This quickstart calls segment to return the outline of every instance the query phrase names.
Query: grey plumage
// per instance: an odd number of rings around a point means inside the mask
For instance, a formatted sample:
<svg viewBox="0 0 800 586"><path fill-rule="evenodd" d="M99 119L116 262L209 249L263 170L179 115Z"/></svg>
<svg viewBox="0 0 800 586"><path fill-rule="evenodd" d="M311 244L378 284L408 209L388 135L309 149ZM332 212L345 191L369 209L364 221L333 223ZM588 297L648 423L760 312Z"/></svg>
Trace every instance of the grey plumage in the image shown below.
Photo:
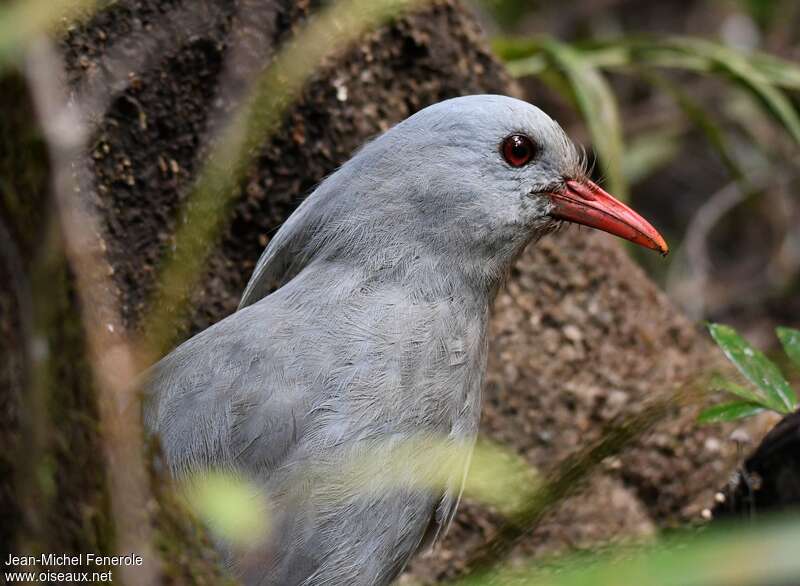
<svg viewBox="0 0 800 586"><path fill-rule="evenodd" d="M478 430L481 388L486 361L488 308L511 264L528 242L554 228L550 199L539 195L584 172L581 158L558 125L540 110L519 100L500 96L473 96L449 100L424 109L371 142L317 188L279 230L261 257L244 293L239 310L181 345L148 372L145 422L160 437L166 460L177 477L213 467L237 470L263 486L273 500L277 516L271 540L243 556L228 552L230 565L250 585L385 585L392 581L423 542L433 540L449 524L459 499L466 461L438 488L401 484L391 490L353 490L352 480L342 477L347 464L366 454L376 459L392 457L377 447L423 436L471 447ZM504 162L500 147L504 137L516 132L533 138L539 152L532 163L517 169ZM424 474L414 457L398 464L404 475Z"/></svg>

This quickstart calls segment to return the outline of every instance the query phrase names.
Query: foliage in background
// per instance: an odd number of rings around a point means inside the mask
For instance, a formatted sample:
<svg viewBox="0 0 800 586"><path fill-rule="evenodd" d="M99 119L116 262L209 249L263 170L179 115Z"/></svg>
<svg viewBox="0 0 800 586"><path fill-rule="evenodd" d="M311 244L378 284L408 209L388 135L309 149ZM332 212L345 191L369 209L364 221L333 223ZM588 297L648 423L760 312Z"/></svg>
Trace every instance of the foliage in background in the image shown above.
<svg viewBox="0 0 800 586"><path fill-rule="evenodd" d="M672 96L689 119L701 129L735 178L742 179L746 177L727 146L724 135L706 109L658 72L663 69L675 69L717 76L744 90L764 112L776 122L800 145L800 116L787 92L800 92L800 66L764 53L749 53L718 43L702 39L676 36L659 38L640 36L569 44L550 38L500 38L494 41L494 49L506 62L512 74L518 77L536 76L574 103L586 123L594 147L611 190L625 196L632 173L625 177L623 131L614 94L606 77L605 72L616 71L637 75Z"/></svg>
<svg viewBox="0 0 800 586"><path fill-rule="evenodd" d="M797 408L798 402L797 395L785 378L776 364L770 360L761 352L753 347L731 327L719 324L709 324L709 331L726 356L750 384L746 387L731 381L717 377L715 384L722 390L736 397L737 400L710 407L702 412L699 417L699 422L708 423L737 420L768 410L784 415L794 412ZM777 328L777 334L790 360L800 369L800 331L788 328Z"/></svg>

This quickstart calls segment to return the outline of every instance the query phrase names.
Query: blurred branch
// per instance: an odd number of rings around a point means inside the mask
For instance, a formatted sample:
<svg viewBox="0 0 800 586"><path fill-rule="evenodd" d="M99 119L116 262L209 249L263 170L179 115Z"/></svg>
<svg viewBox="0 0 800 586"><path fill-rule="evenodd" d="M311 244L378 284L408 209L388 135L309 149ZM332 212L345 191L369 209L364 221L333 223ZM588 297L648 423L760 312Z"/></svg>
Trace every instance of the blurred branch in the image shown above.
<svg viewBox="0 0 800 586"><path fill-rule="evenodd" d="M64 70L55 47L43 36L30 43L25 65L25 70L42 130L46 139L52 160L53 188L57 214L63 236L67 259L74 276L88 348L88 357L97 391L102 431L105 442L112 512L115 523L118 553L136 552L144 558L144 566L119 567L125 584L158 584L158 572L150 537L148 477L143 457L142 435L134 383L137 373L135 356L123 332L114 288L106 262L100 224L92 207L92 191L85 162L86 130L81 112L75 104L68 101L66 89L62 81Z"/></svg>
<svg viewBox="0 0 800 586"><path fill-rule="evenodd" d="M681 306L692 319L702 319L706 314L706 289L712 267L707 248L709 234L723 217L747 198L748 192L735 182L731 182L713 194L709 198L694 215L687 229L682 255L686 260L691 278L677 281L674 277L676 272L671 270L667 282L667 291L672 298L682 300ZM677 267L680 263L674 263L672 267ZM680 288L675 287L679 281Z"/></svg>
<svg viewBox="0 0 800 586"><path fill-rule="evenodd" d="M258 149L280 124L287 109L300 93L307 79L322 63L368 30L425 0L340 0L317 15L295 36L254 83L252 91L215 141L207 162L187 199L175 236L174 250L163 263L158 289L142 328L143 336L141 348L153 358L159 357L173 344L177 320L181 315L187 302L187 292L200 275L209 253L227 216L226 210Z"/></svg>
<svg viewBox="0 0 800 586"><path fill-rule="evenodd" d="M728 283L715 288L711 286L713 269L709 251L710 236L715 227L733 210L755 195L767 193L772 197L783 191L782 186L792 178L776 177L766 171L748 174L749 182L745 184L731 182L710 196L694 215L687 229L684 245L678 252L678 258L673 264L667 276L666 288L668 295L677 301L688 315L694 319L703 319L712 311L718 311L732 300L736 303L759 303L770 294L772 288L748 282ZM777 287L785 286L797 269L797 261L782 266L786 243L791 241L796 232L796 226L791 219L782 217L777 210L775 220L783 233L780 245L770 259L766 269Z"/></svg>

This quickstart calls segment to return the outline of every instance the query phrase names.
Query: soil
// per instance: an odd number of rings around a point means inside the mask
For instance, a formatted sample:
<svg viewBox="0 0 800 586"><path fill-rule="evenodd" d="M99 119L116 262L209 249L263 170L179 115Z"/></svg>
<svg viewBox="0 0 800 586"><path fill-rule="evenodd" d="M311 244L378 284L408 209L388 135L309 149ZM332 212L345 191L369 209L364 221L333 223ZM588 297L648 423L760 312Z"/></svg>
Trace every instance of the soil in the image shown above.
<svg viewBox="0 0 800 586"><path fill-rule="evenodd" d="M569 229L530 248L520 260L495 305L482 432L509 447L545 473L586 444L599 439L610 422L638 413L650 398L683 390L696 373L719 359L698 329L676 311L615 240L597 233ZM191 33L176 37L166 24L183 3L174 0L117 0L84 25L70 29L63 44L73 87L106 88L113 67L135 61L145 39L153 54L146 68L131 73L112 94L108 112L98 120L91 153L109 260L127 325L135 330L153 289L158 262L170 246L179 211L205 151L205 134L217 115L231 108L235 90L313 10L313 3L284 0L258 3L261 8L243 18L236 10L252 3L229 0L191 0L191 12L203 15ZM504 70L491 55L476 20L454 0L443 0L374 32L313 76L279 132L263 146L230 211L230 221L199 285L188 292L192 307L176 338L185 338L234 311L246 280L269 237L314 185L348 158L361 143L424 106L452 96L474 93L519 93ZM736 444L728 439L731 427L697 427L695 407L675 407L653 428L600 465L582 490L561 501L519 545L517 553L543 555L617 540L650 538L657 528L696 521L739 462ZM501 520L496 511L465 501L441 547L413 562L411 575L427 584L456 572L474 548L497 532ZM224 92L217 87L234 32L248 58L228 79Z"/></svg>

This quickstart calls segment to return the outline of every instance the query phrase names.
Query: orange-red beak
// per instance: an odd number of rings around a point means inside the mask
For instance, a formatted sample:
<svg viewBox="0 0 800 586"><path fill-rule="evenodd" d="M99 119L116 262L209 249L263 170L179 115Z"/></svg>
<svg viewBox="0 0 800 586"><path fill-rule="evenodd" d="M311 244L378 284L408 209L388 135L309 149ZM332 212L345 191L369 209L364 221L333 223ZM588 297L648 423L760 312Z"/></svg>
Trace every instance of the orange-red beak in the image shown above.
<svg viewBox="0 0 800 586"><path fill-rule="evenodd" d="M604 231L666 255L669 250L663 238L653 226L630 208L606 192L592 181L586 180L568 180L562 191L548 193L555 207L550 214L554 218L584 225Z"/></svg>

